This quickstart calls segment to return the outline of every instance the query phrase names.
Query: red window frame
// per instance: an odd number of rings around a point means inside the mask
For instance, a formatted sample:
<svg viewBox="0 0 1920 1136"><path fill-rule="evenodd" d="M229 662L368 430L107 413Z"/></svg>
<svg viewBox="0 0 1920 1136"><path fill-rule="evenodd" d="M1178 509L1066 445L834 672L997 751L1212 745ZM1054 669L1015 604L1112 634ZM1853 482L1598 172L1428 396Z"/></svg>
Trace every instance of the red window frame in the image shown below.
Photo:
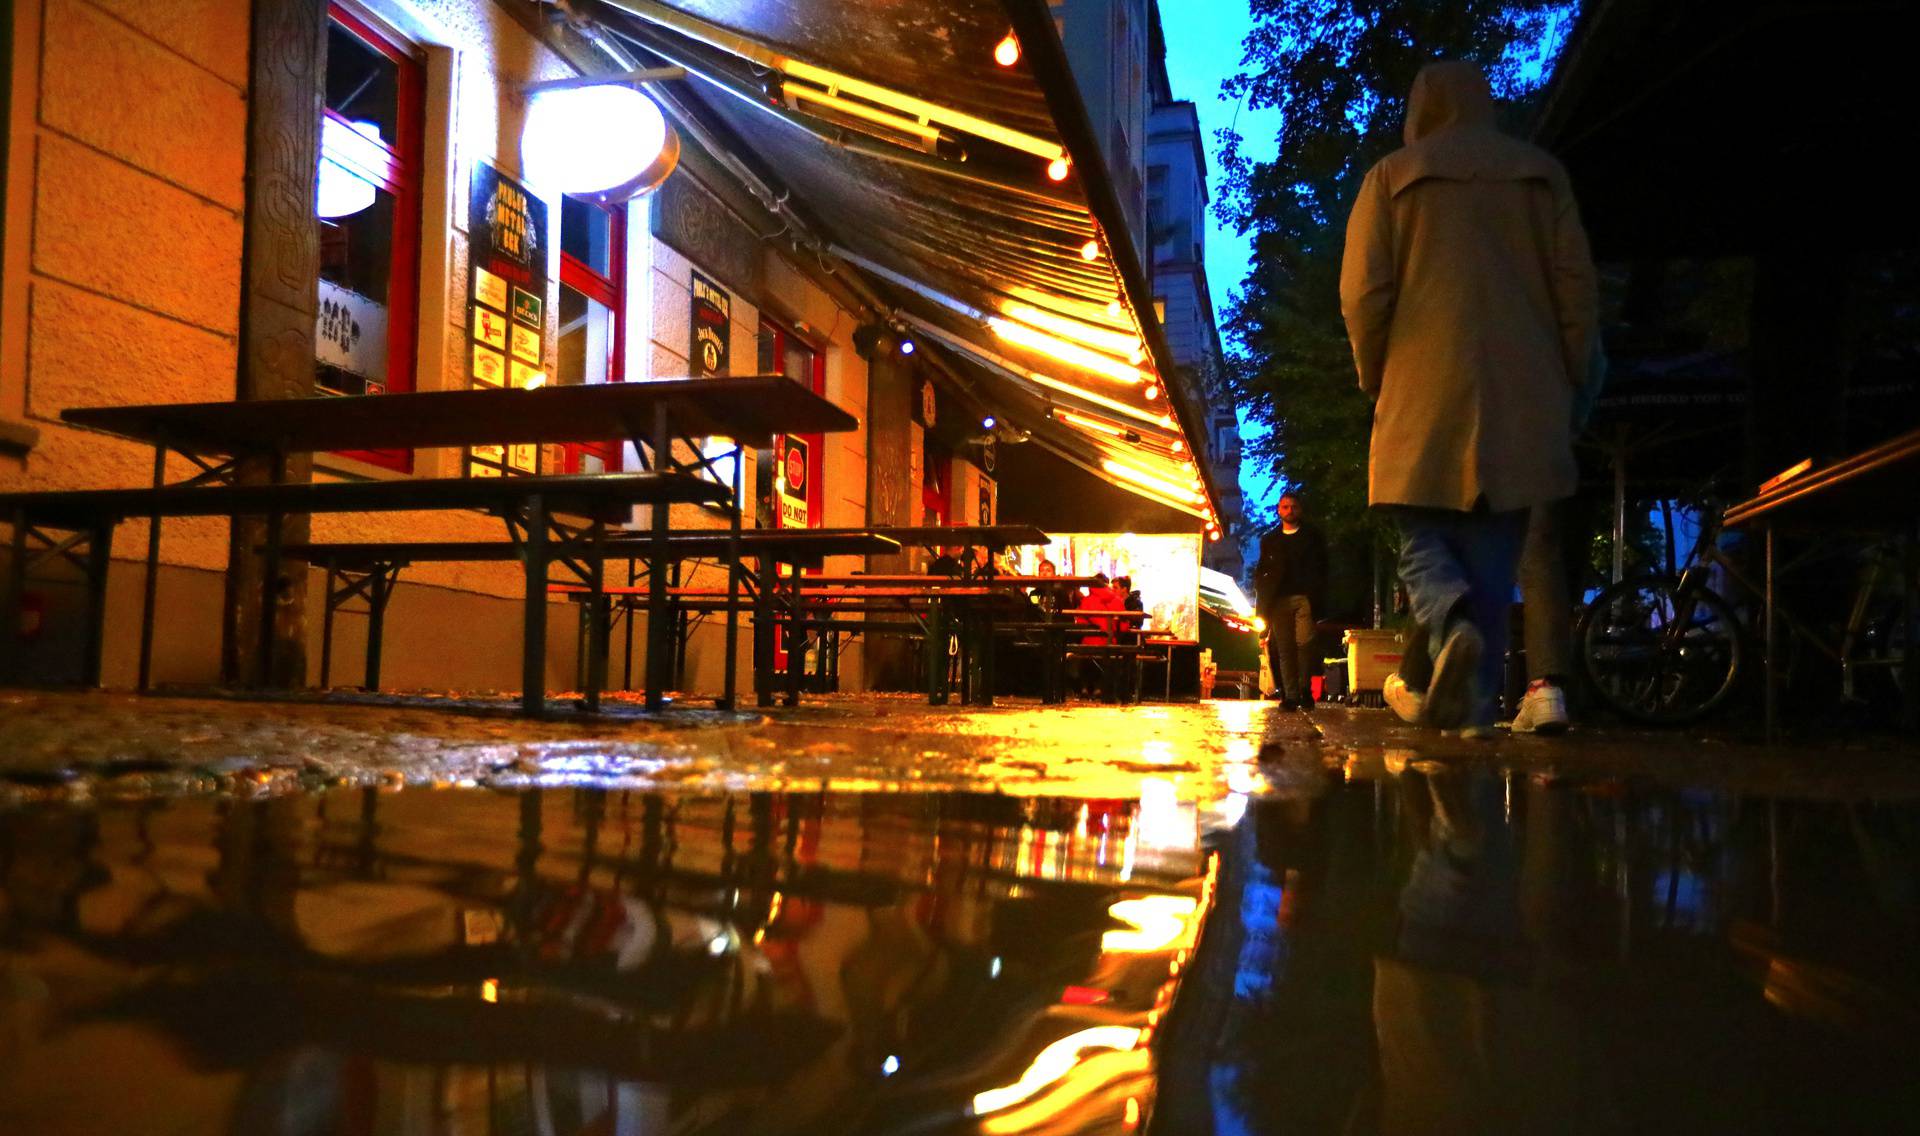
<svg viewBox="0 0 1920 1136"><path fill-rule="evenodd" d="M418 283L423 152L425 66L414 45L379 28L337 3L328 3L328 19L397 65L395 147L369 142L385 159L374 169L356 161L354 168L392 196L394 203L394 231L388 295L388 347L387 392L396 393L414 390L419 292ZM400 472L412 472L415 455L409 450L341 451L341 455ZM322 115L348 127L346 118L323 106Z"/></svg>
<svg viewBox="0 0 1920 1136"><path fill-rule="evenodd" d="M562 249L560 256L560 282L607 308L612 317L611 346L608 383L625 382L625 304L627 213L625 205L605 206L580 197L574 201L609 217L609 274L604 274ZM607 472L623 469L623 445L618 442L570 443L562 446L562 469L568 473L580 473L583 455L599 456Z"/></svg>
<svg viewBox="0 0 1920 1136"><path fill-rule="evenodd" d="M787 349L790 343L806 348L810 355L810 377L801 382L817 395L825 395L824 352L818 343L795 332L774 320L762 317L759 331L764 334L770 331L774 337L774 356L777 366L784 368ZM824 465L824 434L797 435L808 447L809 483L808 500L809 528L824 527L822 477ZM777 507L774 513L774 527L782 527ZM780 451L777 444L774 453Z"/></svg>

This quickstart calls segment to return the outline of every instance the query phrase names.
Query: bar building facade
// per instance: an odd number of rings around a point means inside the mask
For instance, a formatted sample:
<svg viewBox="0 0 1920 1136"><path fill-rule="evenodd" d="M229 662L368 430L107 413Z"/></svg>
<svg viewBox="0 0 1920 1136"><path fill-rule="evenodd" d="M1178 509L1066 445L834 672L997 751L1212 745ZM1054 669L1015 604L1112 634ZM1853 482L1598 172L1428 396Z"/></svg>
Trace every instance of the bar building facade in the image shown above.
<svg viewBox="0 0 1920 1136"><path fill-rule="evenodd" d="M823 527L1026 520L1059 530L1221 531L1206 389L1180 380L1155 314L1145 238L1104 157L1051 13L1036 0L961 0L920 16L812 0L776 4L483 0L211 0L155 6L120 0L21 0L9 10L4 254L0 264L0 489L143 485L153 475L148 448L62 423L68 407L781 373L859 418L857 433L785 439L745 460L748 524ZM389 606L383 686L502 689L517 683L520 575L513 564L443 563L408 567ZM154 682L197 684L248 678L244 630L260 567L249 523L185 518L163 525ZM313 479L484 476L617 470L634 460L616 444L325 454L295 472ZM75 649L80 593L55 564L36 567L0 667L4 681L58 681ZM599 75L631 88L638 72L667 129L647 166L621 191L570 196L554 188L559 166L633 147L646 118L547 84ZM495 540L503 535L493 517L428 513L314 516L310 540ZM121 525L109 587L105 683L134 682L146 525ZM312 681L319 656L320 573L294 574L282 601L296 612L288 682ZM717 689L722 666L720 627L697 626L687 636L685 688ZM578 629L558 612L550 621L550 686L569 686ZM363 621L337 619L333 683L355 684ZM839 666L843 690L886 678L856 644ZM725 581L721 568L689 564L683 583ZM906 555L830 569L901 570Z"/></svg>

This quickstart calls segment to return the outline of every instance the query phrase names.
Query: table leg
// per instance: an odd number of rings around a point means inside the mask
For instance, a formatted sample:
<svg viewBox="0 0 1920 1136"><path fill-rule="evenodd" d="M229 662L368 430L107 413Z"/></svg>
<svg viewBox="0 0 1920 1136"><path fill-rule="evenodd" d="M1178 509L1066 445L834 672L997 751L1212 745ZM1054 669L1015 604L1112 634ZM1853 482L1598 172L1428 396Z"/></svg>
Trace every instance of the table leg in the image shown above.
<svg viewBox="0 0 1920 1136"><path fill-rule="evenodd" d="M608 643L607 615L605 605L604 558L605 523L596 518L591 525L588 557L589 587L590 591L587 617L585 702L587 711L596 713L600 710L601 692L605 684Z"/></svg>
<svg viewBox="0 0 1920 1136"><path fill-rule="evenodd" d="M277 624L277 592L282 564L285 514L276 507L268 513L262 581L262 602L260 618L256 687L273 687L276 683L274 660ZM287 459L283 452L276 452L270 462L270 483L276 486L285 484Z"/></svg>
<svg viewBox="0 0 1920 1136"><path fill-rule="evenodd" d="M85 686L99 687L101 683L107 585L110 566L112 541L115 521L104 520L97 523L90 532L87 567L87 589L86 626L82 681Z"/></svg>
<svg viewBox="0 0 1920 1136"><path fill-rule="evenodd" d="M728 603L724 667L723 694L719 704L720 709L731 710L737 707L737 637L739 621L740 549L742 518L741 494L743 482L744 447L736 440L732 487L733 497L729 511L729 522L727 554L728 578Z"/></svg>
<svg viewBox="0 0 1920 1136"><path fill-rule="evenodd" d="M159 512L149 515L149 534L145 573L136 689L143 694L151 687L151 662L157 607L157 587L162 519ZM155 444L152 483L156 490L164 485L166 445L162 442Z"/></svg>
<svg viewBox="0 0 1920 1136"><path fill-rule="evenodd" d="M651 539L648 557L649 577L645 672L645 706L649 712L658 712L664 708L668 669L672 661L666 591L669 542L670 504L658 502L651 506ZM671 467L671 439L667 409L664 403L655 407L653 444L655 468L664 471Z"/></svg>
<svg viewBox="0 0 1920 1136"><path fill-rule="evenodd" d="M320 664L319 685L323 691L330 688L334 617L336 608L335 594L338 572L335 560L329 558L324 564L325 578L323 597L322 651Z"/></svg>
<svg viewBox="0 0 1920 1136"><path fill-rule="evenodd" d="M766 557L760 557L757 562L754 623L752 645L752 664L757 707L773 706L773 673L772 669L775 638L774 626L776 597L772 591L775 581L773 561Z"/></svg>
<svg viewBox="0 0 1920 1136"><path fill-rule="evenodd" d="M545 662L547 619L547 591L549 560L546 505L542 497L536 495L528 500L523 518L525 529L523 548L525 578L525 607L523 618L522 713L539 718L545 712Z"/></svg>
<svg viewBox="0 0 1920 1136"><path fill-rule="evenodd" d="M805 639L810 630L801 623L801 604L800 571L797 565L791 578L790 604L794 615L787 623L787 642L786 692L783 702L787 707L795 707L799 704L800 680L804 663Z"/></svg>
<svg viewBox="0 0 1920 1136"><path fill-rule="evenodd" d="M375 564L376 577L369 583L368 596L370 605L363 679L364 690L378 693L380 688L384 638L384 617L401 565Z"/></svg>
<svg viewBox="0 0 1920 1136"><path fill-rule="evenodd" d="M945 705L948 697L947 683L948 673L948 634L944 601L937 598L929 605L926 633L926 661L929 705Z"/></svg>
<svg viewBox="0 0 1920 1136"><path fill-rule="evenodd" d="M996 641L994 619L991 610L983 610L978 617L978 640L976 649L979 654L979 684L975 700L977 705L994 706L996 674ZM993 597L987 597L989 604Z"/></svg>

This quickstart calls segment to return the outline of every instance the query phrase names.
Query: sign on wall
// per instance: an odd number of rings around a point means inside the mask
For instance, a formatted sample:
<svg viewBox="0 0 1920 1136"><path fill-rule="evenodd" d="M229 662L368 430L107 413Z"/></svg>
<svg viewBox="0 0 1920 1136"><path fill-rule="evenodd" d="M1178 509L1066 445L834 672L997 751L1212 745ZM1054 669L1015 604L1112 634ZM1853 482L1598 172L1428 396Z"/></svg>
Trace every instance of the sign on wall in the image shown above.
<svg viewBox="0 0 1920 1136"><path fill-rule="evenodd" d="M696 271L691 277L691 340L689 358L693 377L730 374L730 295L720 286Z"/></svg>
<svg viewBox="0 0 1920 1136"><path fill-rule="evenodd" d="M471 284L469 292L470 384L476 387L536 387L544 384L544 302L548 285L547 260L550 231L546 205L520 183L483 161L472 165L468 220ZM469 449L468 474L480 476L537 472L536 446L485 446Z"/></svg>
<svg viewBox="0 0 1920 1136"><path fill-rule="evenodd" d="M803 528L809 526L810 456L808 443L799 437L785 436L780 439L776 491L777 492L781 528Z"/></svg>
<svg viewBox="0 0 1920 1136"><path fill-rule="evenodd" d="M373 378L384 374L386 346L387 309L384 304L321 277L319 281L319 310L316 322L316 358L319 363L332 366L364 378ZM370 383L368 393L381 393L384 384Z"/></svg>
<svg viewBox="0 0 1920 1136"><path fill-rule="evenodd" d="M981 525L991 525L995 523L995 483L992 478L983 477L979 478L977 523Z"/></svg>

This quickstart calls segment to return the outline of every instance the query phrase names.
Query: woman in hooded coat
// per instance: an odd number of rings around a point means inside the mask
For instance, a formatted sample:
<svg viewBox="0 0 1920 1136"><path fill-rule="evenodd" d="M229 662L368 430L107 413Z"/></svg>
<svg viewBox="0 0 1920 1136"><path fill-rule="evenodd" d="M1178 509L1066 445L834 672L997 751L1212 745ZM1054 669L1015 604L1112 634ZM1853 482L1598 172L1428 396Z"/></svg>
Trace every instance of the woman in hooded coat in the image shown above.
<svg viewBox="0 0 1920 1136"><path fill-rule="evenodd" d="M1596 276L1565 170L1546 152L1497 130L1489 83L1473 64L1430 64L1417 75L1408 103L1404 145L1367 173L1348 224L1341 283L1342 305L1362 389L1376 401L1370 459L1370 504L1393 509L1404 536L1400 568L1416 617L1436 648L1427 690L1387 692L1396 709L1429 724L1487 732L1504 654L1506 611L1528 508L1572 494L1577 480L1569 428L1571 399L1584 380L1597 323Z"/></svg>

